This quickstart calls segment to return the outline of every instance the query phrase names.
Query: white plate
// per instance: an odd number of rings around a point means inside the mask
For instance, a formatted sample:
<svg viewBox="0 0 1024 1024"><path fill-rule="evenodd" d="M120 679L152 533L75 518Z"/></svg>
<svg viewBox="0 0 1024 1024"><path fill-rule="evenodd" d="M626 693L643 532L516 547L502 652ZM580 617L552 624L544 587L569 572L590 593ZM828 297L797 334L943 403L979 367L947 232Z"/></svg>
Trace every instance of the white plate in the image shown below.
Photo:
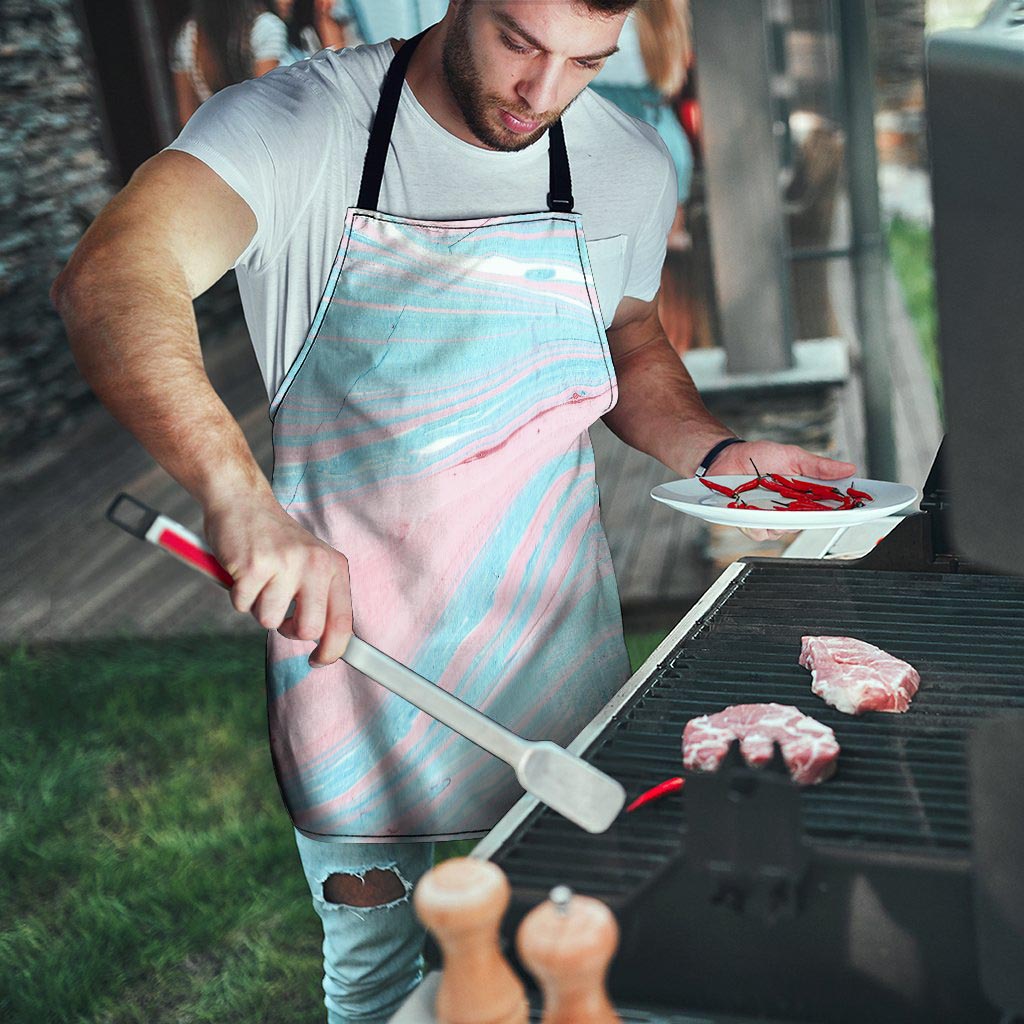
<svg viewBox="0 0 1024 1024"><path fill-rule="evenodd" d="M698 478L688 478L656 486L651 492L652 498L673 508L711 523L744 528L783 530L796 530L850 526L891 515L904 509L918 500L918 490L905 484L856 478L816 482L839 487L844 490L851 486L872 495L873 500L858 508L845 510L807 511L732 509L726 507L731 499L704 486ZM772 501L787 501L776 493L759 488L742 494L743 500L760 505L770 505ZM750 476L728 475L707 477L714 482L733 488L748 480Z"/></svg>

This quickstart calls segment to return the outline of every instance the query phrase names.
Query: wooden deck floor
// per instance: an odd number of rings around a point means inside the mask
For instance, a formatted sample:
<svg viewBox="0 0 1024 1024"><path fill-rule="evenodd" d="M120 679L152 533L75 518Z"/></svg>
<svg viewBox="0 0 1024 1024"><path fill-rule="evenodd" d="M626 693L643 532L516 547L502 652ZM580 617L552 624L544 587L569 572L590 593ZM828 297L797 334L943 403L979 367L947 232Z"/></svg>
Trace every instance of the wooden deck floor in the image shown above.
<svg viewBox="0 0 1024 1024"><path fill-rule="evenodd" d="M105 636L261 632L252 620L234 612L225 594L204 578L105 522L104 513L115 494L125 490L198 531L199 513L191 499L101 407L70 435L48 443L26 460L0 470L3 499L0 521L7 543L0 555L0 569L9 584L0 603L0 639L4 642ZM658 462L628 448L599 423L592 432L605 522L628 624L640 627L675 623L710 582L715 572L703 559L701 525L650 500L649 489L672 476ZM891 283L888 299L893 336L893 367L902 480L922 483L940 435L931 384L897 288ZM262 466L269 471L271 448L265 395L243 325L205 354L211 378L233 414L239 419ZM863 434L858 384L854 379L843 398L844 435L852 458ZM840 279L834 283L838 318L849 320L848 288Z"/></svg>

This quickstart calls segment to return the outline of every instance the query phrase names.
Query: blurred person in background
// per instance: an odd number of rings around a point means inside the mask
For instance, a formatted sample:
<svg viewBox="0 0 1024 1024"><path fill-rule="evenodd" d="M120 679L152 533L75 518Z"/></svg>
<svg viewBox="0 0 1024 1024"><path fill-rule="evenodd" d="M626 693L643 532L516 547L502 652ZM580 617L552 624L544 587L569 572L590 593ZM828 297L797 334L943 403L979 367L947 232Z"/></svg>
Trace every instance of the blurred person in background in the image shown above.
<svg viewBox="0 0 1024 1024"><path fill-rule="evenodd" d="M350 20L349 29L351 40L348 45L380 42L389 38L409 38L442 19L448 6L447 0L335 0L336 11L345 13Z"/></svg>
<svg viewBox="0 0 1024 1024"><path fill-rule="evenodd" d="M619 51L608 58L590 87L627 113L648 123L656 129L669 150L677 175L679 209L672 232L682 231L682 208L690 193L694 162L692 147L676 113L675 102L685 85L692 59L692 38L688 0L645 0L635 7L625 21L619 42Z"/></svg>
<svg viewBox="0 0 1024 1024"><path fill-rule="evenodd" d="M275 10L287 27L288 63L293 63L311 56L325 48L340 49L354 44L349 27L351 16L345 0L275 0Z"/></svg>
<svg viewBox="0 0 1024 1024"><path fill-rule="evenodd" d="M190 14L175 37L170 64L173 77L180 125L184 125L201 104L223 88L264 74L282 64L288 64L288 33L285 23L269 9L266 0L194 0Z"/></svg>

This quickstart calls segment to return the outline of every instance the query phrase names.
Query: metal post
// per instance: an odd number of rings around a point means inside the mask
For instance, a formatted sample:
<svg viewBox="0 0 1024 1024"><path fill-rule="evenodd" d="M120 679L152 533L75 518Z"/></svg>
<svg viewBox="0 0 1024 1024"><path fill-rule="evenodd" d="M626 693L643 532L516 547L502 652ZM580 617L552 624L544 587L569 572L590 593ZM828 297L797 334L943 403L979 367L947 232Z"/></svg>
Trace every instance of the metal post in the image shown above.
<svg viewBox="0 0 1024 1024"><path fill-rule="evenodd" d="M864 0L837 0L841 72L846 108L847 159L853 256L852 265L858 330L863 358L868 472L875 478L897 480L898 466L892 409L891 354L886 312L886 271L887 249L878 200L878 177L874 117L874 65L871 43L872 4Z"/></svg>
<svg viewBox="0 0 1024 1024"><path fill-rule="evenodd" d="M727 366L731 373L766 372L792 367L791 339L793 335L786 234L783 216L772 97L772 64L766 13L773 5L762 0L694 0L692 7L703 127L702 133L712 264Z"/></svg>

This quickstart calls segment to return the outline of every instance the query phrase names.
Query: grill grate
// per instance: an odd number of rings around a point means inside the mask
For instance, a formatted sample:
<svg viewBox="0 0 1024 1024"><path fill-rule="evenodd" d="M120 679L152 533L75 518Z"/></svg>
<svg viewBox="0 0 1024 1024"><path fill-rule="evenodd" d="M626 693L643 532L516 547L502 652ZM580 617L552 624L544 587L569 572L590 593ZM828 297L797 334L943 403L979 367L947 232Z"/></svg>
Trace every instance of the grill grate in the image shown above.
<svg viewBox="0 0 1024 1024"><path fill-rule="evenodd" d="M1024 580L984 575L889 572L773 561L750 563L692 633L683 639L588 750L587 759L622 782L631 798L660 779L680 773L682 728L688 719L737 703L773 701L793 705L834 729L842 748L836 777L801 794L804 829L812 844L965 859L971 845L964 741L973 722L1006 709L1024 709ZM684 821L685 795L679 794L622 817L602 836L587 836L549 810L538 810L494 857L516 887L537 892L561 883L610 901L627 895L651 877L675 851ZM808 672L797 664L801 635L853 635L911 663L922 675L921 689L906 715L872 714L858 718L840 714L810 692Z"/></svg>

